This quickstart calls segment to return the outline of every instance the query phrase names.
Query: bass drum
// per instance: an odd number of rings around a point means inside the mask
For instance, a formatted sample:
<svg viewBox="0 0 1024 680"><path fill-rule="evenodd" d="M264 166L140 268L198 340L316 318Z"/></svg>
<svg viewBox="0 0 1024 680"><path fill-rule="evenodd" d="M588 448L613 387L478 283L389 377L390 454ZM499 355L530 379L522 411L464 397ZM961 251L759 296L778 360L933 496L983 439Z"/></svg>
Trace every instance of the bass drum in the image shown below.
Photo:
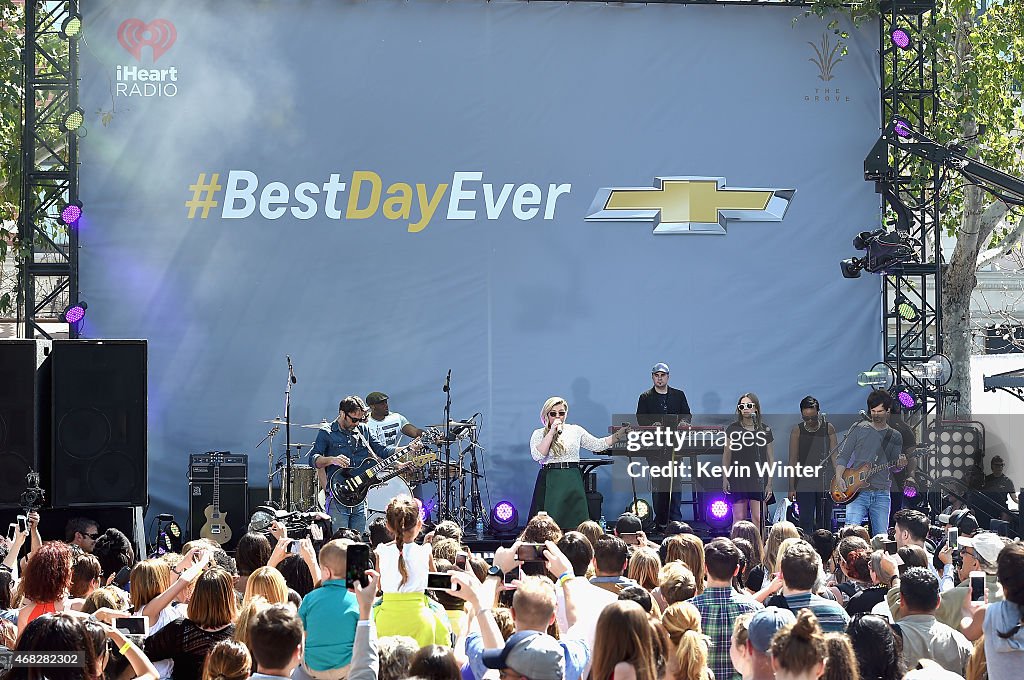
<svg viewBox="0 0 1024 680"><path fill-rule="evenodd" d="M409 486L401 477L395 476L384 484L372 488L368 491L366 499L367 507L367 525L378 517L385 517L388 504L393 498L402 494L413 496Z"/></svg>

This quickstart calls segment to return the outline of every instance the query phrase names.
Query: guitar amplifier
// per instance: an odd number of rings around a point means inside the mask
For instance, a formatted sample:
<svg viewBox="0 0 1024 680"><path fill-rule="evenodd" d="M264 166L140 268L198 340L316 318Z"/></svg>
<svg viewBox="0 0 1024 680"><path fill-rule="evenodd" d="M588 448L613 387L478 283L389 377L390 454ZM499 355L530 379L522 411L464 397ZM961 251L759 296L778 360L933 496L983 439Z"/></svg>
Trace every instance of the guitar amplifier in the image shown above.
<svg viewBox="0 0 1024 680"><path fill-rule="evenodd" d="M247 482L247 454L233 454L229 452L215 452L211 451L200 454L195 453L189 455L189 473L188 477L190 482L205 481L213 482L214 478L214 462L216 455L221 458L219 474L221 482Z"/></svg>

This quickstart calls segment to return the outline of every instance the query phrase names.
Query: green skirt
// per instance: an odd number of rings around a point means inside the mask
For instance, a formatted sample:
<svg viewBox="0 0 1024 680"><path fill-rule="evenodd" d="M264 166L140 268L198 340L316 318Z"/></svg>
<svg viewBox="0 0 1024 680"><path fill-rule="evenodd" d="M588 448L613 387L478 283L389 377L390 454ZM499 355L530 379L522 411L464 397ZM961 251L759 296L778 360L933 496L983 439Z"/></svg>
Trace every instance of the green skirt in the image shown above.
<svg viewBox="0 0 1024 680"><path fill-rule="evenodd" d="M451 647L451 637L447 622L447 617L440 608L440 616L431 608L428 597L421 592L409 593L384 593L382 602L372 611L378 637L402 635L414 638L421 647L434 644Z"/></svg>
<svg viewBox="0 0 1024 680"><path fill-rule="evenodd" d="M532 517L539 511L546 511L564 531L574 531L581 523L590 519L581 468L541 468L538 475L531 507L530 516Z"/></svg>

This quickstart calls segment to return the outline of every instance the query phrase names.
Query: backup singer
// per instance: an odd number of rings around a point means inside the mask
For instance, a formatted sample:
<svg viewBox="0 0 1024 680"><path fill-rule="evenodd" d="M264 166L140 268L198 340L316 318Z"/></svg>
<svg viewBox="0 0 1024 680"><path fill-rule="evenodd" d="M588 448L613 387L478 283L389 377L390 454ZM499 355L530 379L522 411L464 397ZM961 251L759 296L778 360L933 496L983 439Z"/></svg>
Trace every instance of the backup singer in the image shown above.
<svg viewBox="0 0 1024 680"><path fill-rule="evenodd" d="M732 467L736 472L723 474L723 490L730 493L733 504L733 524L750 516L760 532L764 525L763 519L765 503L772 490L771 478L763 482L757 473L757 463L770 464L774 462L773 434L771 428L763 422L758 397L753 393L745 393L740 397L736 408L737 420L726 428L727 441L723 453L723 467L728 470Z"/></svg>
<svg viewBox="0 0 1024 680"><path fill-rule="evenodd" d="M590 519L581 470L579 464L581 447L594 452L604 451L626 436L627 428L621 428L612 435L602 438L595 437L579 425L565 423L569 407L562 397L551 397L544 403L540 416L544 427L536 429L532 435L530 445L532 458L542 465L537 478L530 514L534 516L539 511L545 511L565 530L574 529L583 522Z"/></svg>
<svg viewBox="0 0 1024 680"><path fill-rule="evenodd" d="M802 422L794 426L790 436L789 465L813 466L821 464L836 447L837 437L834 427L824 419L818 400L812 396L807 396L799 403ZM832 502L822 477L801 478L794 475L790 478L789 499L798 503L801 526L807 536L811 536L816 528L824 527L831 530ZM819 507L819 500L823 497L825 502Z"/></svg>

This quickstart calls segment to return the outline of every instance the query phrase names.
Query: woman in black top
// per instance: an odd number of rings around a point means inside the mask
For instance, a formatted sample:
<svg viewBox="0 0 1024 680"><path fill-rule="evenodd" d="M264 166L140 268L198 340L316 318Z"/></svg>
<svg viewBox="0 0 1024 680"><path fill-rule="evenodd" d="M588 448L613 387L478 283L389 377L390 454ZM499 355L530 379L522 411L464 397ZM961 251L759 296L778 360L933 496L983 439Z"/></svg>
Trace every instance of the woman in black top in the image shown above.
<svg viewBox="0 0 1024 680"><path fill-rule="evenodd" d="M758 463L772 464L773 460L773 432L763 421L759 401L756 394L747 392L740 397L736 408L737 420L726 428L727 441L723 453L723 489L730 494L733 504L733 523L749 518L747 513L760 532L763 527L763 513L764 503L772 489L772 479L759 474Z"/></svg>
<svg viewBox="0 0 1024 680"><path fill-rule="evenodd" d="M791 433L789 449L789 465L821 466L819 476L806 478L791 475L789 486L789 500L798 503L801 528L808 537L818 528L831 528L832 512L832 502L826 485L831 481L833 464L827 455L837 447L837 436L834 427L824 419L818 400L812 396L808 396L800 401L801 423L795 425ZM819 507L819 499L824 501Z"/></svg>
<svg viewBox="0 0 1024 680"><path fill-rule="evenodd" d="M175 663L172 674L173 680L200 680L206 655L219 641L233 638L235 633L236 603L232 576L221 568L212 568L202 573L196 580L193 594L188 604L187 617L173 621L145 640L145 651L151 660L173 659Z"/></svg>

